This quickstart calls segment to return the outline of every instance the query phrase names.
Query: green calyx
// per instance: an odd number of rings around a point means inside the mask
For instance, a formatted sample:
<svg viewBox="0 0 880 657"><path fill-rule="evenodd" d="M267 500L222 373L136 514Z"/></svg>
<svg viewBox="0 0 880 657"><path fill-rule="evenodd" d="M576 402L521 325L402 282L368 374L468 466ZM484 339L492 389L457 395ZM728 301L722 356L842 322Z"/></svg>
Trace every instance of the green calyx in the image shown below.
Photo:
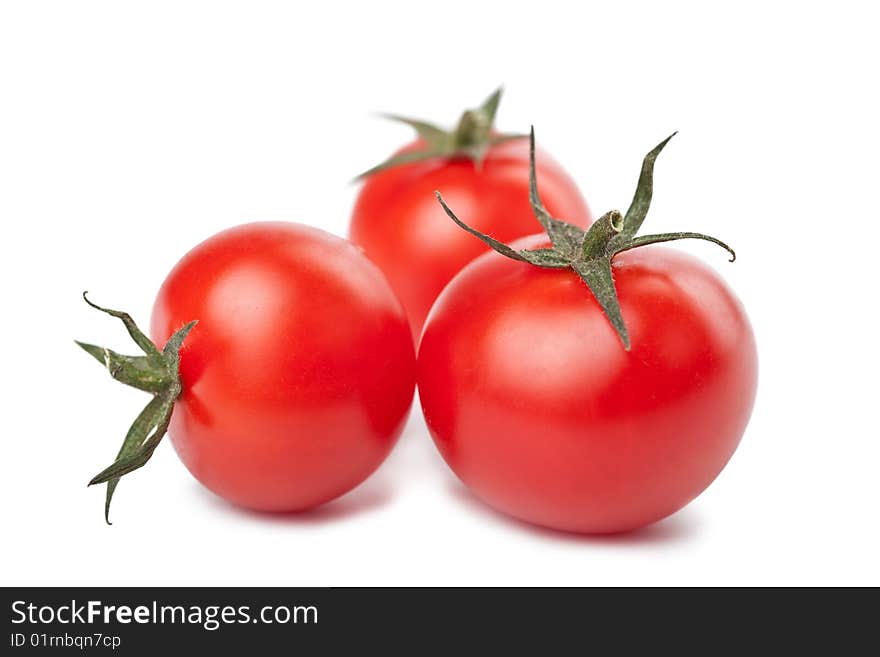
<svg viewBox="0 0 880 657"><path fill-rule="evenodd" d="M391 114L383 115L385 118L408 125L415 130L426 146L422 149L399 154L360 174L356 179L361 179L383 170L406 164L418 162L434 158L464 157L470 159L479 167L491 146L515 139L525 138L525 134L499 133L494 132L494 122L503 91L500 87L478 107L464 111L455 128L449 131L427 122Z"/></svg>
<svg viewBox="0 0 880 657"><path fill-rule="evenodd" d="M612 260L616 254L645 245L683 239L702 239L721 246L730 253L732 263L736 257L735 252L725 243L711 236L693 232L676 232L636 236L649 210L653 191L653 171L656 158L675 133L666 138L645 156L634 197L625 215L615 209L605 214L586 230L551 216L543 206L538 193L535 169L535 140L533 127L530 134L530 203L535 216L550 238L552 247L534 250L516 250L472 228L459 219L446 204L439 192L435 192L438 200L449 217L462 228L480 239L496 251L509 258L545 268L571 268L586 283L620 338L627 352L632 345L621 312L612 274Z"/></svg>
<svg viewBox="0 0 880 657"><path fill-rule="evenodd" d="M125 384L149 393L154 396L137 417L129 429L113 464L92 478L88 485L107 483L105 503L105 520L109 525L109 509L113 495L121 477L145 465L167 431L175 403L182 391L179 375L179 351L184 340L198 321L190 322L173 334L161 350L141 331L128 313L100 307L90 301L85 291L82 296L88 305L109 315L121 319L130 336L145 355L141 356L125 356L106 348L76 341L78 345L108 369L112 378Z"/></svg>

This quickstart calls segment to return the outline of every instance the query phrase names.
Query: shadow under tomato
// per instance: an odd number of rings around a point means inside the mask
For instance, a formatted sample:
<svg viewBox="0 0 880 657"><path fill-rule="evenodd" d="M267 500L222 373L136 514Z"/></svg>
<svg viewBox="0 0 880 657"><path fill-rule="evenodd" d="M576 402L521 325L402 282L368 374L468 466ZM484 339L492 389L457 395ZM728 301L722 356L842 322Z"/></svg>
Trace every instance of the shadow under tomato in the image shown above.
<svg viewBox="0 0 880 657"><path fill-rule="evenodd" d="M295 512L274 512L249 509L229 503L196 484L211 506L218 510L251 519L267 522L307 526L339 521L377 510L387 505L394 498L394 491L390 483L382 480L375 481L371 479L353 490L332 501L311 509Z"/></svg>
<svg viewBox="0 0 880 657"><path fill-rule="evenodd" d="M451 480L448 486L450 495L472 512L513 528L550 539L584 544L634 546L667 545L682 543L695 538L699 531L699 519L692 510L680 511L651 525L630 531L611 534L582 534L553 529L530 523L499 512L479 499L457 480Z"/></svg>

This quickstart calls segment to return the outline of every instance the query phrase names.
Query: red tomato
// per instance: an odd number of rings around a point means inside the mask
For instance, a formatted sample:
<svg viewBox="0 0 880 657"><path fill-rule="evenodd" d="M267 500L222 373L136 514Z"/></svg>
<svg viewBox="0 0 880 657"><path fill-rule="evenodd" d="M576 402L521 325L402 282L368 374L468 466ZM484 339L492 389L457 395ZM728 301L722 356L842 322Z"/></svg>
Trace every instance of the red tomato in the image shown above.
<svg viewBox="0 0 880 657"><path fill-rule="evenodd" d="M402 429L414 392L415 359L406 317L381 272L350 243L319 230L295 224L257 222L221 232L195 247L172 270L158 293L152 317L152 339L160 345L187 321L199 319L180 351L180 378L184 390L175 408L169 432L179 456L193 475L210 490L234 503L256 509L274 511L298 511L326 502L355 487L377 468L390 451Z"/></svg>
<svg viewBox="0 0 880 657"><path fill-rule="evenodd" d="M445 285L463 266L487 250L486 246L454 225L437 204L434 192L439 189L448 203L462 215L473 218L473 227L502 241L507 241L535 233L540 228L528 204L529 144L527 139L519 139L491 146L479 168L469 158L438 158L383 170L368 177L356 201L350 225L350 239L363 248L369 258L383 270L407 312L416 342L432 304ZM537 169L543 201L550 213L576 225L585 226L591 222L590 213L577 187L565 171L547 155L538 152ZM424 148L424 142L417 140L399 152L408 152Z"/></svg>
<svg viewBox="0 0 880 657"><path fill-rule="evenodd" d="M427 320L419 350L418 382L425 418L441 454L464 483L487 503L520 519L561 530L595 533L627 531L661 519L684 506L712 482L734 453L747 423L756 393L757 361L754 336L740 303L718 275L692 257L656 245L619 253L613 260L616 288L632 345L629 353L584 283L569 269L541 269L491 252L470 264L446 287ZM549 245L544 235L521 240L516 248L535 248Z"/></svg>

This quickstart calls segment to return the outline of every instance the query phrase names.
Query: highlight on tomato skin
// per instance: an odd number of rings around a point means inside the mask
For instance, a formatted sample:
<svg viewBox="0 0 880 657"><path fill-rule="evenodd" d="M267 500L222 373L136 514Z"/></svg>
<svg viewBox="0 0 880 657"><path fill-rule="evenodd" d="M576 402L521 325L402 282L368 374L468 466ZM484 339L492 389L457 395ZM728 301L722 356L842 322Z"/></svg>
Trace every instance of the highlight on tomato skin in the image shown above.
<svg viewBox="0 0 880 657"><path fill-rule="evenodd" d="M612 327L579 278L569 271L540 269L490 252L467 266L441 294L427 321L418 354L419 397L431 435L447 464L473 493L498 510L528 522L560 530L584 533L608 533L632 530L664 518L687 504L713 481L734 453L748 422L756 393L757 359L754 337L741 303L713 270L687 255L660 246L622 253L615 262L615 277L622 310L632 335L632 350L625 351ZM522 249L546 246L546 235L517 242Z"/></svg>
<svg viewBox="0 0 880 657"><path fill-rule="evenodd" d="M416 343L429 310L443 288L461 268L488 249L452 225L434 199L434 191L440 189L449 202L472 219L476 228L505 242L535 233L537 224L528 204L529 143L527 135L498 133L492 126L500 97L499 89L479 109L466 111L452 132L409 119L393 118L416 128L421 136L396 152L387 162L362 176L363 183L350 218L349 236L385 274L408 315ZM536 157L544 200L550 212L584 228L591 222L591 214L577 184L549 154L540 151ZM487 105L492 111L480 120L467 121L468 112L482 112ZM474 124L485 127L483 131L471 129Z"/></svg>

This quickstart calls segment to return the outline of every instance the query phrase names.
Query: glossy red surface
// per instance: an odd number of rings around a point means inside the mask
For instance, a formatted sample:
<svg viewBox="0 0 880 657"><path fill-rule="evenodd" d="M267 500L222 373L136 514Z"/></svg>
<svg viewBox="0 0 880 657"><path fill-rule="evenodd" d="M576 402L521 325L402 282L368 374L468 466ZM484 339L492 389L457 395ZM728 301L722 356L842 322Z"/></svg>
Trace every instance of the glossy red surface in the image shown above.
<svg viewBox="0 0 880 657"><path fill-rule="evenodd" d="M413 397L415 360L406 316L380 271L352 244L322 231L294 223L248 224L219 233L194 248L172 269L158 294L152 317L152 337L159 345L188 320L200 320L181 350L180 372L184 391L175 409L169 433L180 458L193 475L210 490L239 505L262 510L285 511L302 510L333 499L359 484L385 459L401 431Z"/></svg>
<svg viewBox="0 0 880 657"><path fill-rule="evenodd" d="M694 258L664 247L651 246L616 255L614 274L622 310L633 344L627 353L585 284L569 270L546 270L489 253L469 265L446 287L428 318L419 351L418 374L420 398L428 426L444 459L470 489L495 508L527 521L562 530L595 533L626 531L659 520L686 505L712 482L734 453L749 419L756 391L757 357L753 333L739 301L716 273ZM520 241L519 249L547 245L543 236Z"/></svg>
<svg viewBox="0 0 880 657"><path fill-rule="evenodd" d="M409 316L416 343L431 305L448 281L467 263L489 249L485 245L458 227L446 216L433 194L438 191L461 219L475 228L505 242L537 232L540 228L531 210L528 199L529 165L529 144L526 138L491 147L479 170L469 159L437 159L393 168L367 177L355 204L350 225L350 239L364 249L369 258L384 271ZM543 203L553 215L580 226L589 225L590 213L577 187L565 171L547 155L539 151L536 156L536 170ZM422 143L414 141L401 152L419 148Z"/></svg>

